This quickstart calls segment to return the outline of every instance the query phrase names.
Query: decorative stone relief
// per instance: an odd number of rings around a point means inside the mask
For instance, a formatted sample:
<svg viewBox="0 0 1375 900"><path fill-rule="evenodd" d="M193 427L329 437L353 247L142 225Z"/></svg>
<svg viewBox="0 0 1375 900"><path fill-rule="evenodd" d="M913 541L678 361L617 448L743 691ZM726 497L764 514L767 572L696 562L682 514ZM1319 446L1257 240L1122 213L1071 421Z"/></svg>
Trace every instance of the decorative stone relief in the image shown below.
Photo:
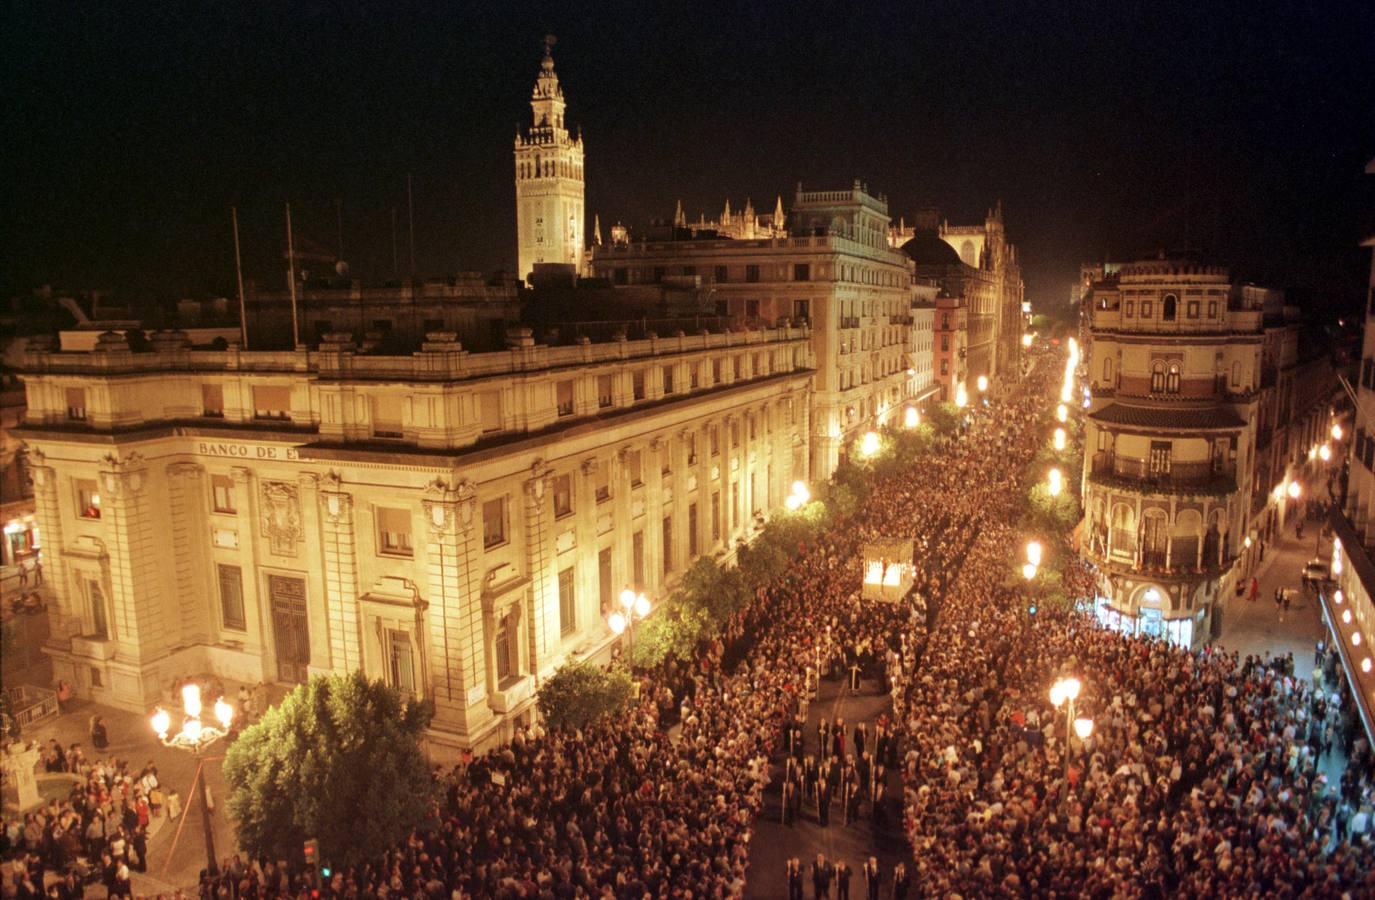
<svg viewBox="0 0 1375 900"><path fill-rule="evenodd" d="M454 484L442 478L437 478L425 487L422 505L431 529L436 534L450 534L459 529L466 533L471 528L476 505L476 488L466 478Z"/></svg>
<svg viewBox="0 0 1375 900"><path fill-rule="evenodd" d="M292 483L270 481L262 483L260 495L262 532L269 538L271 552L280 556L296 556L296 543L305 535L302 522L298 487Z"/></svg>

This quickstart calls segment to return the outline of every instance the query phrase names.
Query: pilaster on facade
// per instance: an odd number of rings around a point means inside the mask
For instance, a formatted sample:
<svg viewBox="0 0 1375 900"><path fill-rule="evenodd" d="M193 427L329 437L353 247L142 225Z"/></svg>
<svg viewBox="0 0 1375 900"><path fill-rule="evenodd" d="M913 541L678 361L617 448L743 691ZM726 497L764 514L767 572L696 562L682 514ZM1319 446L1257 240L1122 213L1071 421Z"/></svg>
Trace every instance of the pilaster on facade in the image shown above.
<svg viewBox="0 0 1375 900"><path fill-rule="evenodd" d="M338 474L330 471L323 480L318 495L327 620L330 668L336 673L342 674L363 669L363 657L360 634L359 586L355 505L353 496L344 490Z"/></svg>
<svg viewBox="0 0 1375 900"><path fill-rule="evenodd" d="M147 472L141 455L134 451L122 458L109 454L100 473L101 495L101 517L105 525L109 553L111 586L110 606L111 638L118 643L120 655L130 663L155 657L168 648L168 623L158 599L165 596L160 584L164 549L161 538L155 534L149 508L150 500L146 492ZM123 685L115 689L131 692L140 690L137 685Z"/></svg>
<svg viewBox="0 0 1375 900"><path fill-rule="evenodd" d="M213 581L206 574L215 572L208 555L209 523L205 511L204 467L198 463L178 462L167 466L169 508L173 549L176 590L177 618L180 625L179 645L201 645L211 641L214 625L209 619L211 607L208 590L213 589Z"/></svg>
<svg viewBox="0 0 1375 900"><path fill-rule="evenodd" d="M541 675L547 661L556 653L560 640L559 606L553 569L554 551L548 512L549 467L540 459L531 466L530 477L522 483L526 536L526 570L530 579L528 611L530 626L527 632L529 644L529 672Z"/></svg>
<svg viewBox="0 0 1375 900"><path fill-rule="evenodd" d="M66 546L59 497L59 478L53 466L43 464L44 454L31 451L28 470L34 483L35 514L43 529L43 554L45 566L45 578L51 589L56 602L49 609L50 643L69 644L71 638L81 633L82 616L79 610L80 599L67 573Z"/></svg>

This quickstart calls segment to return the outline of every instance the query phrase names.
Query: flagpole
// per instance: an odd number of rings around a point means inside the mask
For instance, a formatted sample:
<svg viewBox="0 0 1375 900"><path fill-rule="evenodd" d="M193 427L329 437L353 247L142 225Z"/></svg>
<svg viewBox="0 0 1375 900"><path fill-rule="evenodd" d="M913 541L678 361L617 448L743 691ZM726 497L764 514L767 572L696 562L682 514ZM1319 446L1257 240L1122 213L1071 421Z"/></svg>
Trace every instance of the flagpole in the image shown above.
<svg viewBox="0 0 1375 900"><path fill-rule="evenodd" d="M236 207L231 206L231 214L233 227L236 270L240 314L241 346L243 350L249 350L244 289L241 263L240 242Z"/></svg>
<svg viewBox="0 0 1375 900"><path fill-rule="evenodd" d="M415 256L413 203L412 180L412 176L408 173L407 180L410 253L410 271L412 282L415 277Z"/></svg>
<svg viewBox="0 0 1375 900"><path fill-rule="evenodd" d="M294 246L290 205L289 202L285 204L288 245L290 292L293 334L293 350L299 346L299 329L298 320L296 274L294 260Z"/></svg>

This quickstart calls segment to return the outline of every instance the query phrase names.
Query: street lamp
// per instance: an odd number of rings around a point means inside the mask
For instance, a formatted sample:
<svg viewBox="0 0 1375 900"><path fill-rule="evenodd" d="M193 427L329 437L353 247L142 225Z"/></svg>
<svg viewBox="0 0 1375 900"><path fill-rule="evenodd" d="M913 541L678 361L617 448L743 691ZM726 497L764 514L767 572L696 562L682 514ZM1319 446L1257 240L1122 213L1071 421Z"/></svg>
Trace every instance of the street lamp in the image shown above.
<svg viewBox="0 0 1375 900"><path fill-rule="evenodd" d="M1039 566L1042 560L1042 545L1037 541L1032 540L1027 543L1025 550L1028 563L1034 566Z"/></svg>
<svg viewBox="0 0 1375 900"><path fill-rule="evenodd" d="M904 427L910 430L917 427L920 422L919 412L915 406L908 406L904 413Z"/></svg>
<svg viewBox="0 0 1375 900"><path fill-rule="evenodd" d="M1075 714L1075 702L1081 691L1081 682L1076 678L1069 677L1058 679L1052 686L1050 692L1050 699L1057 710L1066 705L1066 728L1065 769L1067 778L1070 764L1071 736L1077 729L1077 724ZM1090 720L1079 720L1088 722L1088 729L1093 728Z"/></svg>
<svg viewBox="0 0 1375 900"><path fill-rule="evenodd" d="M1062 490L1063 485L1061 471L1057 468L1051 468L1048 474L1048 490L1051 497L1058 497Z"/></svg>
<svg viewBox="0 0 1375 900"><path fill-rule="evenodd" d="M200 686L193 682L182 686L183 719L179 731L171 733L172 718L167 711L159 707L151 717L150 724L164 746L190 751L198 760L207 747L228 734L235 711L223 697L218 697L213 705L215 723L204 723L201 718L203 708ZM207 859L207 871L212 875L218 874L210 811L210 794L202 766L198 765L197 777L201 786L202 816Z"/></svg>
<svg viewBox="0 0 1375 900"><path fill-rule="evenodd" d="M1029 582L1035 578L1038 568L1036 563L1028 562L1022 566L1022 573L1025 579Z"/></svg>
<svg viewBox="0 0 1375 900"><path fill-rule="evenodd" d="M1333 423L1330 433L1333 439L1339 441L1342 439L1343 433L1343 429L1339 423Z"/></svg>
<svg viewBox="0 0 1375 900"><path fill-rule="evenodd" d="M1295 500L1299 498L1301 494L1301 485L1296 481L1290 481L1287 488L1287 493L1290 498Z"/></svg>
<svg viewBox="0 0 1375 900"><path fill-rule="evenodd" d="M785 500L785 506L788 511L796 511L806 504L810 499L810 493L804 482L798 480L793 483L791 492Z"/></svg>
<svg viewBox="0 0 1375 900"><path fill-rule="evenodd" d="M637 593L628 587L619 594L619 599L623 612L613 611L608 617L608 624L613 633L618 636L628 631L627 641L629 646L633 646L633 634L635 621L645 619L651 611L651 603L643 592Z"/></svg>
<svg viewBox="0 0 1375 900"><path fill-rule="evenodd" d="M1056 413L1057 420L1062 423L1067 422L1068 414L1068 408L1064 402L1057 404Z"/></svg>
<svg viewBox="0 0 1375 900"><path fill-rule="evenodd" d="M1086 742L1093 730L1094 724L1092 720L1088 718L1077 718L1074 722L1074 726L1075 732L1082 742Z"/></svg>
<svg viewBox="0 0 1375 900"><path fill-rule="evenodd" d="M1065 449L1066 443L1066 433L1064 428L1058 427L1054 430L1053 439L1053 445L1055 450L1060 451Z"/></svg>
<svg viewBox="0 0 1375 900"><path fill-rule="evenodd" d="M977 387L979 392L983 393L987 391L989 385L989 381L987 376L983 374L980 374L977 379Z"/></svg>
<svg viewBox="0 0 1375 900"><path fill-rule="evenodd" d="M1022 336L1022 344L1024 348L1030 348L1033 339L1031 334L1027 333Z"/></svg>
<svg viewBox="0 0 1375 900"><path fill-rule="evenodd" d="M863 436L861 440L860 453L867 458L874 456L879 451L879 437L877 433L873 431L868 431Z"/></svg>
<svg viewBox="0 0 1375 900"><path fill-rule="evenodd" d="M1318 457L1324 462L1330 461L1332 454L1329 444L1325 443L1318 448Z"/></svg>
<svg viewBox="0 0 1375 900"><path fill-rule="evenodd" d="M955 403L958 408L965 408L968 404L968 393L965 385L962 383L957 386L955 397Z"/></svg>

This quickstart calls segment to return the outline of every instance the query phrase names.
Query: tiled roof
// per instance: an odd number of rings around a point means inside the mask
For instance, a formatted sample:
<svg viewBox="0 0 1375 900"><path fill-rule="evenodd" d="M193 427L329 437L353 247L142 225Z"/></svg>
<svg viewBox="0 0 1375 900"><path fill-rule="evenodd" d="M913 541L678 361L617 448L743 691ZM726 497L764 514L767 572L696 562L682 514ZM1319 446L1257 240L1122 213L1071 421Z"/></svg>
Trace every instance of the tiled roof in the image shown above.
<svg viewBox="0 0 1375 900"><path fill-rule="evenodd" d="M1177 408L1129 405L1118 403L1112 403L1089 415L1096 421L1106 424L1142 428L1186 429L1193 430L1226 430L1244 427L1245 423L1231 408L1220 406L1197 408Z"/></svg>

